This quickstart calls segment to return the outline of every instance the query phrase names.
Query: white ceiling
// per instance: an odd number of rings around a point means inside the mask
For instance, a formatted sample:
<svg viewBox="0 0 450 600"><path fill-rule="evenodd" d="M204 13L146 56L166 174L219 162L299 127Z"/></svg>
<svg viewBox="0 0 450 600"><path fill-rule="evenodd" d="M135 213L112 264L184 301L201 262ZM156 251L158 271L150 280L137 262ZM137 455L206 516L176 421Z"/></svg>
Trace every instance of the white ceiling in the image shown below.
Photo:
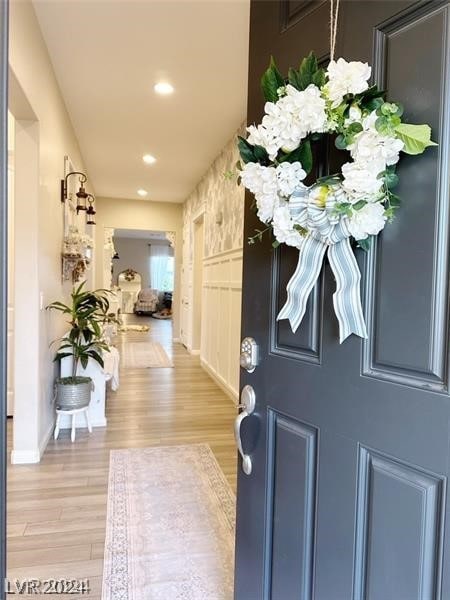
<svg viewBox="0 0 450 600"><path fill-rule="evenodd" d="M38 18L96 195L105 197L138 198L137 189L148 189L147 200L183 202L245 117L247 80L249 0L33 0ZM160 79L171 81L176 93L167 97L156 96L152 86ZM142 160L143 153L150 153L157 158L156 164L147 167Z"/></svg>

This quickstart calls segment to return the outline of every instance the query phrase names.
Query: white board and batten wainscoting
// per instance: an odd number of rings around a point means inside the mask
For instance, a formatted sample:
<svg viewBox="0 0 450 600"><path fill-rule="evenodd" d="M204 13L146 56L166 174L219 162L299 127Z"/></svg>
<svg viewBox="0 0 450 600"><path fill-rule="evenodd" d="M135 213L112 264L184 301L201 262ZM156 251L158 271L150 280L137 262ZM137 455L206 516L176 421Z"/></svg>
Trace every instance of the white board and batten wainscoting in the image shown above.
<svg viewBox="0 0 450 600"><path fill-rule="evenodd" d="M203 284L200 357L201 365L224 391L237 403L239 386L239 359L241 328L242 261L242 247L204 258L203 263ZM182 296L185 300L182 311L183 341L189 351L192 351L192 318L193 308L191 300L193 296L192 287L192 264L184 265L183 292Z"/></svg>

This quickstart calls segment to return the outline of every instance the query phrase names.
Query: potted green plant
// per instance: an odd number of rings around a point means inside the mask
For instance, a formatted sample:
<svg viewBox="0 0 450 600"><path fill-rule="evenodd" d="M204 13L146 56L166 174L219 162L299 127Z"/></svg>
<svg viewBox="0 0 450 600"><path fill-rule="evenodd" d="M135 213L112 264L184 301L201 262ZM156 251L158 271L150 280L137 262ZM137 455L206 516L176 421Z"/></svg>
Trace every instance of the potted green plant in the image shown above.
<svg viewBox="0 0 450 600"><path fill-rule="evenodd" d="M86 369L89 359L94 360L103 367L102 351L109 351L109 347L102 338L102 323L113 320L115 316L108 313L109 307L108 290L102 290L88 291L84 289L84 282L71 292L71 303L67 305L58 301L51 303L47 308L68 315L70 328L69 332L59 340L59 347L53 361L59 361L67 357L72 357L72 373L70 377L57 378L55 383L56 387L56 406L62 410L71 410L83 408L89 404L92 386L92 380L88 377L78 376L77 373L79 365Z"/></svg>

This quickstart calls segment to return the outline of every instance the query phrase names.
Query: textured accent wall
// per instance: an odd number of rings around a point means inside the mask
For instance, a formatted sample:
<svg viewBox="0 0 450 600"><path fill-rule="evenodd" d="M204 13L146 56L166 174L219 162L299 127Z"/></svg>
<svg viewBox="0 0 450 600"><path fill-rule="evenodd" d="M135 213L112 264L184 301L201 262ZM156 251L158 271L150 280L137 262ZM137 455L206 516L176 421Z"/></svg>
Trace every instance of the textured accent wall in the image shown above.
<svg viewBox="0 0 450 600"><path fill-rule="evenodd" d="M244 205L244 191L242 187L238 186L236 176L227 179L226 174L231 172L236 174L236 164L239 159L236 143L236 137L243 129L243 125L225 147L185 202L183 214L185 252L187 252L185 263L193 259L189 253L192 249L192 230L190 223L192 218L204 205L205 209L205 259L219 253L242 247L242 240ZM220 225L216 221L221 215L222 221Z"/></svg>
<svg viewBox="0 0 450 600"><path fill-rule="evenodd" d="M235 399L238 395L239 379L239 349L241 310L242 262L244 195L244 189L237 185L237 173L236 164L239 158L235 137L242 131L243 125L220 153L183 206L183 253L182 276L181 340L191 352L200 353L201 363L219 385ZM195 300L193 275L194 239L194 220L204 218L203 287L201 313L201 348L194 347L194 304Z"/></svg>

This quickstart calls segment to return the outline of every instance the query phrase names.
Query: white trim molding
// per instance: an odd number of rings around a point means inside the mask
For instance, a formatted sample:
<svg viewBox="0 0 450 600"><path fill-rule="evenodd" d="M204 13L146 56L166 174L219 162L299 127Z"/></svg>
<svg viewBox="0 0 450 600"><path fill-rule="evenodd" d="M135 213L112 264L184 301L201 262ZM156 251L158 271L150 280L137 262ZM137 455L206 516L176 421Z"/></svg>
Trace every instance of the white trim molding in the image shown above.
<svg viewBox="0 0 450 600"><path fill-rule="evenodd" d="M242 271L242 247L204 258L202 318L202 336L200 357L202 366L226 393L236 402L239 391L239 360L241 317Z"/></svg>
<svg viewBox="0 0 450 600"><path fill-rule="evenodd" d="M45 451L54 429L54 421L52 420L47 430L42 438L39 443L39 447L34 450L12 450L10 459L12 464L32 464L39 463Z"/></svg>

